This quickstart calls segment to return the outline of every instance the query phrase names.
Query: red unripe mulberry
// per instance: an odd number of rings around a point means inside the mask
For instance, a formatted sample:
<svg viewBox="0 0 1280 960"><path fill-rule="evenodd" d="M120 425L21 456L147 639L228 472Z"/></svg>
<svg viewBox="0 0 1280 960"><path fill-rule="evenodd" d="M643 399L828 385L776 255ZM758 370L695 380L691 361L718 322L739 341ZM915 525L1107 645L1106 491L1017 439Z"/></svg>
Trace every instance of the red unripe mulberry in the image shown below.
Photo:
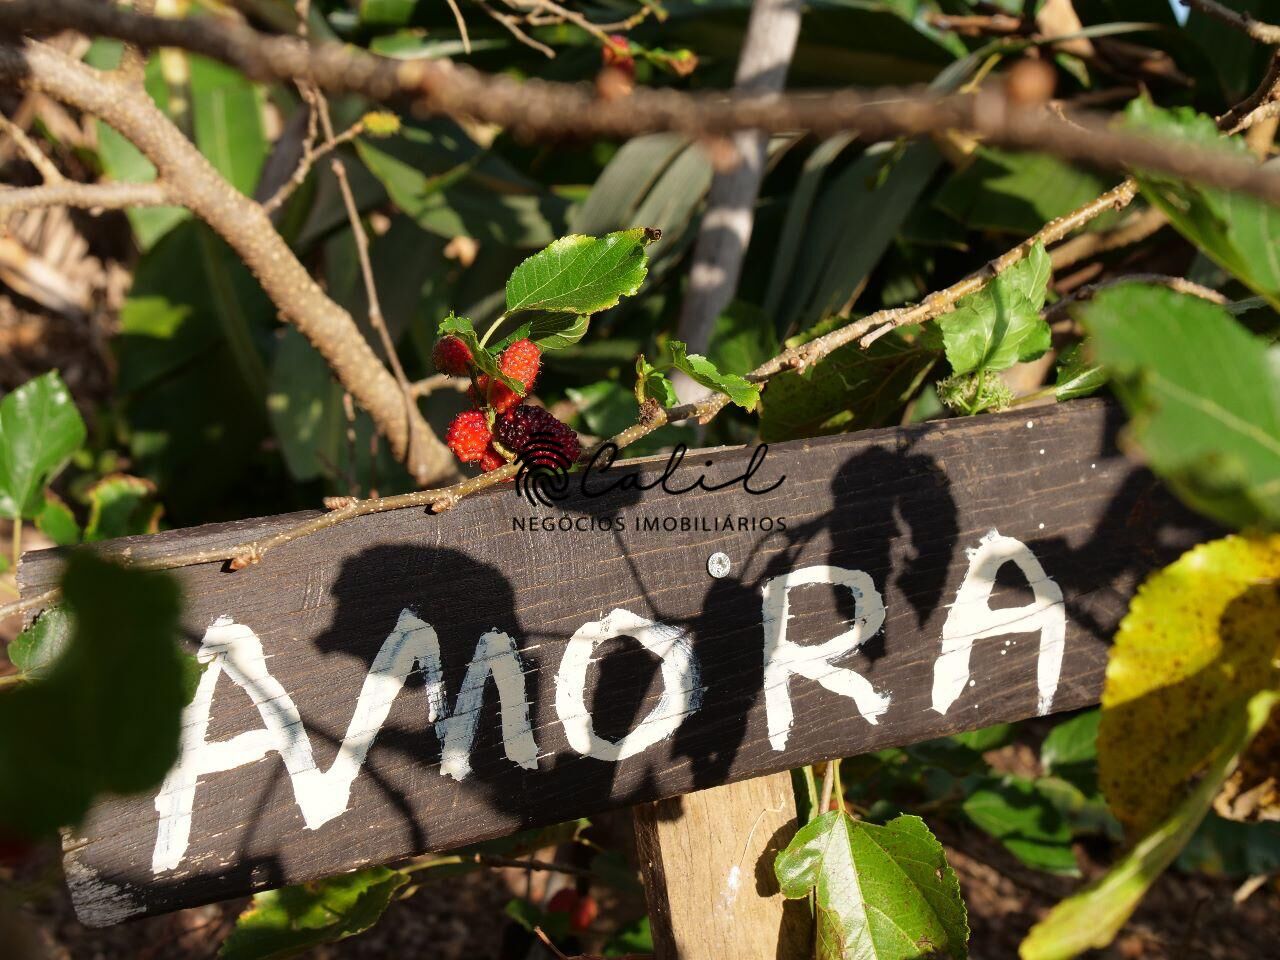
<svg viewBox="0 0 1280 960"><path fill-rule="evenodd" d="M524 386L527 392L533 388L540 369L541 350L536 344L526 338L513 342L504 349L499 361L499 368L503 373Z"/></svg>
<svg viewBox="0 0 1280 960"><path fill-rule="evenodd" d="M481 460L490 446L492 435L483 411L471 410L458 414L446 431L445 442L462 463L471 463Z"/></svg>
<svg viewBox="0 0 1280 960"><path fill-rule="evenodd" d="M468 396L476 406L492 406L496 413L501 414L506 412L520 403L523 398L501 381L494 381L491 388L489 375L481 374L476 377L475 383L468 391Z"/></svg>
<svg viewBox="0 0 1280 960"><path fill-rule="evenodd" d="M473 359L470 349L459 337L448 335L437 341L433 350L432 357L434 365L439 372L455 376L465 375L469 369Z"/></svg>

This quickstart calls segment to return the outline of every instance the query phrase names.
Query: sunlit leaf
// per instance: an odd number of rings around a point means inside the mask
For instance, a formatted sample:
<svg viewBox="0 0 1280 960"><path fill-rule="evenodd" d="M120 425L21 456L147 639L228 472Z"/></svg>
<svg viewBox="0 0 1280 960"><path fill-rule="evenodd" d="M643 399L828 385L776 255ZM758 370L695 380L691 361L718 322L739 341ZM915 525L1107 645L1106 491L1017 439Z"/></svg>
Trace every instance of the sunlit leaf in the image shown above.
<svg viewBox="0 0 1280 960"><path fill-rule="evenodd" d="M817 908L817 959L824 960L910 960L914 958L966 958L968 934L966 912L955 873L948 864L942 847L918 817L900 816L882 827L853 819L842 811L831 811L803 826L775 861L775 870L783 895L794 900L814 894Z"/></svg>
<svg viewBox="0 0 1280 960"><path fill-rule="evenodd" d="M1055 399L1061 402L1091 395L1107 384L1107 376L1105 370L1089 358L1081 345L1073 344L1062 352L1058 359L1054 391Z"/></svg>
<svg viewBox="0 0 1280 960"><path fill-rule="evenodd" d="M263 960L296 956L319 945L338 941L365 931L379 920L398 891L410 881L406 873L382 867L371 867L332 877L258 894L237 920L235 927L222 946L218 955L226 960Z"/></svg>
<svg viewBox="0 0 1280 960"><path fill-rule="evenodd" d="M962 810L975 824L997 839L1022 862L1036 869L1061 875L1078 876L1079 870L1071 844L1071 830L1049 798L1040 792L1032 781L1017 777L1007 777L1001 780L990 779L978 785L962 802Z"/></svg>
<svg viewBox="0 0 1280 960"><path fill-rule="evenodd" d="M1113 811L1131 836L1139 836L1169 815L1182 798L1185 783L1205 765L1243 698L1278 681L1274 660L1280 643L1280 601L1273 590L1260 585L1280 579L1280 534L1264 538L1229 537L1198 546L1142 584L1117 632L1108 662L1098 737L1100 783Z"/></svg>
<svg viewBox="0 0 1280 960"><path fill-rule="evenodd" d="M942 331L947 359L957 375L982 370L996 371L1040 357L1050 346L1050 330L1039 313L1044 304L1052 267L1042 244L1037 244L1024 259L999 275L984 288L959 300L955 310L942 316L937 322Z"/></svg>
<svg viewBox="0 0 1280 960"><path fill-rule="evenodd" d="M1132 419L1128 432L1152 466L1192 506L1233 527L1280 525L1280 352L1249 331L1221 307L1200 298L1152 285L1122 284L1103 291L1080 311L1097 359L1106 367Z"/></svg>
<svg viewBox="0 0 1280 960"><path fill-rule="evenodd" d="M36 516L44 506L43 489L61 470L84 441L86 434L85 425L65 385L56 371L51 371L27 382L0 399L0 515L15 518Z"/></svg>
<svg viewBox="0 0 1280 960"><path fill-rule="evenodd" d="M90 506L90 514L83 534L86 542L153 533L157 531L162 508L156 501L156 486L151 482L142 478L121 474L116 474L104 478L89 488L87 495Z"/></svg>
<svg viewBox="0 0 1280 960"><path fill-rule="evenodd" d="M622 297L635 294L647 274L646 245L655 239L646 228L637 228L609 234L600 238L575 235L560 238L545 249L528 258L515 269L506 285L506 311L531 310L591 314L615 306Z"/></svg>
<svg viewBox="0 0 1280 960"><path fill-rule="evenodd" d="M683 372L697 383L712 390L722 392L729 396L730 401L749 411L754 410L760 398L760 387L739 375L720 371L710 360L700 354L688 354L684 342L670 339L667 344L671 354L673 367Z"/></svg>
<svg viewBox="0 0 1280 960"><path fill-rule="evenodd" d="M35 516L34 521L37 528L59 546L70 546L79 542L81 531L73 513L65 503L50 491L46 491L44 505Z"/></svg>
<svg viewBox="0 0 1280 960"><path fill-rule="evenodd" d="M1153 883L1189 841L1208 810L1213 797L1240 752L1265 721L1277 699L1276 694L1266 691L1255 694L1244 707L1238 701L1226 724L1216 729L1217 739L1210 765L1196 787L1161 819L1106 874L1079 893L1059 903L1026 937L1019 949L1020 960L1068 960L1088 950L1109 945Z"/></svg>

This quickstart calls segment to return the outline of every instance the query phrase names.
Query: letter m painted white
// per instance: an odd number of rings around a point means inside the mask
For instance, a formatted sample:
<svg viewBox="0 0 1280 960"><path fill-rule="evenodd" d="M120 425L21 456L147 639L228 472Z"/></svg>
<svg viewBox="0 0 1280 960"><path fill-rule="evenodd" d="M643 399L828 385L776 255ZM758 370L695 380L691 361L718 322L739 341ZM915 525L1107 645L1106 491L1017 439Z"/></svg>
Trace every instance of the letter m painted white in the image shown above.
<svg viewBox="0 0 1280 960"><path fill-rule="evenodd" d="M536 769L538 753L529 718L523 668L514 641L505 633L490 630L481 637L452 709L448 709L436 630L405 609L380 649L366 677L338 754L327 771L321 773L313 758L312 747L294 701L268 670L261 640L250 628L223 616L208 628L196 658L206 666L193 699L184 712L179 760L169 772L154 801L159 818L152 868L155 873L178 868L188 848L196 789L201 777L242 767L276 750L285 765L307 829L316 829L346 811L354 781L399 692L414 668L424 672L429 718L442 745L441 772L461 781L470 771L470 755L488 677L492 674L500 697L503 737L507 757L524 768ZM222 673L251 697L265 725L221 741L207 741L215 688Z"/></svg>

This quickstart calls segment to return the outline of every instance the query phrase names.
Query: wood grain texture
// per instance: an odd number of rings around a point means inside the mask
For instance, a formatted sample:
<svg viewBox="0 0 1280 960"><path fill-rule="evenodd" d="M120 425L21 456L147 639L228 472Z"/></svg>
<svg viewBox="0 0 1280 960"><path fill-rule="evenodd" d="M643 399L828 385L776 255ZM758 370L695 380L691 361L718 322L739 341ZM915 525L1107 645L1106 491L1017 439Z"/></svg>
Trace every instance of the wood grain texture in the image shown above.
<svg viewBox="0 0 1280 960"><path fill-rule="evenodd" d="M634 811L637 851L643 876L657 960L802 960L811 955L811 923L807 901L788 901L780 894L772 863L797 830L797 815L790 774L783 772L637 806Z"/></svg>
<svg viewBox="0 0 1280 960"><path fill-rule="evenodd" d="M258 565L233 574L211 563L175 571L187 597L183 626L193 650L214 620L228 615L261 637L271 674L296 703L319 771L331 768L366 675L402 611L409 609L438 630L447 697L455 697L482 633L500 629L520 645L538 769L517 767L504 753L495 685L487 684L468 777L460 782L440 773L441 752L419 677L398 694L353 786L346 811L313 830L306 828L288 775L275 752L238 769L203 776L196 789L189 845L178 868L152 872L158 820L152 795L109 800L96 807L68 843L67 872L83 919L99 923L190 906L576 817L854 754L1036 714L1038 637L1033 633L977 640L972 650L971 682L944 714L932 709L931 692L943 625L968 568L968 554L992 528L1027 545L1066 597L1065 656L1052 710L1069 710L1097 702L1109 638L1137 581L1209 532L1174 503L1149 473L1123 459L1114 442L1122 417L1100 401L1079 401L1058 408L774 445L756 479L756 487L787 477L773 493L620 491L598 499L569 499L555 508L531 507L508 487L477 497L438 517L410 509L362 518L279 548ZM618 763L582 756L572 747L556 709L556 675L570 636L617 608L684 630L701 667L702 701L670 738ZM771 746L763 696L762 589L771 578L817 564L869 573L887 608L883 628L839 664L857 671L892 702L873 724L849 700L799 676L788 685L796 718L784 751ZM657 658L621 637L597 648L585 691L598 735L616 740L648 714L664 693ZM853 615L848 591L813 587L792 590L788 638L814 644L842 633ZM276 519L137 537L125 546L140 557L240 538L288 522ZM224 676L218 681L208 739L221 741L264 725L250 698ZM689 456L711 483L739 476L752 454L733 448ZM61 560L52 551L27 555L19 574L27 596L56 582ZM1031 592L1012 564L1003 566L991 606L1021 606ZM731 558L730 576L713 580L705 564L714 550ZM644 517L673 518L673 532L641 532ZM652 480L664 466L650 460L624 470ZM625 530L590 529L591 519L622 517ZM513 521L547 520L551 532L513 530ZM786 519L767 533L749 525L766 517ZM722 517L735 517L733 530L714 529ZM563 519L588 529L554 530Z"/></svg>

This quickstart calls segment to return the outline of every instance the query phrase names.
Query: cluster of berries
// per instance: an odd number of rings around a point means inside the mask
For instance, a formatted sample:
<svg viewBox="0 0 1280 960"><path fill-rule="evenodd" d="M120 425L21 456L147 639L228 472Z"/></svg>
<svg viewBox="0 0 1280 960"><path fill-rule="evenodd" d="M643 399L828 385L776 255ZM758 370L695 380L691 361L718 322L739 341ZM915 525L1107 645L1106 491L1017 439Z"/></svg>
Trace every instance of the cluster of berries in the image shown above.
<svg viewBox="0 0 1280 960"><path fill-rule="evenodd" d="M462 463L478 463L484 473L506 465L508 458L527 453L562 468L576 462L582 451L576 432L542 408L524 404L521 396L504 383L476 370L471 350L462 339L448 334L438 341L433 352L433 360L438 371L453 376L471 376L473 382L467 393L476 408L458 414L446 432L445 442ZM498 368L507 377L523 385L526 392L532 389L540 370L541 350L531 340L523 339L510 343L499 357Z"/></svg>

